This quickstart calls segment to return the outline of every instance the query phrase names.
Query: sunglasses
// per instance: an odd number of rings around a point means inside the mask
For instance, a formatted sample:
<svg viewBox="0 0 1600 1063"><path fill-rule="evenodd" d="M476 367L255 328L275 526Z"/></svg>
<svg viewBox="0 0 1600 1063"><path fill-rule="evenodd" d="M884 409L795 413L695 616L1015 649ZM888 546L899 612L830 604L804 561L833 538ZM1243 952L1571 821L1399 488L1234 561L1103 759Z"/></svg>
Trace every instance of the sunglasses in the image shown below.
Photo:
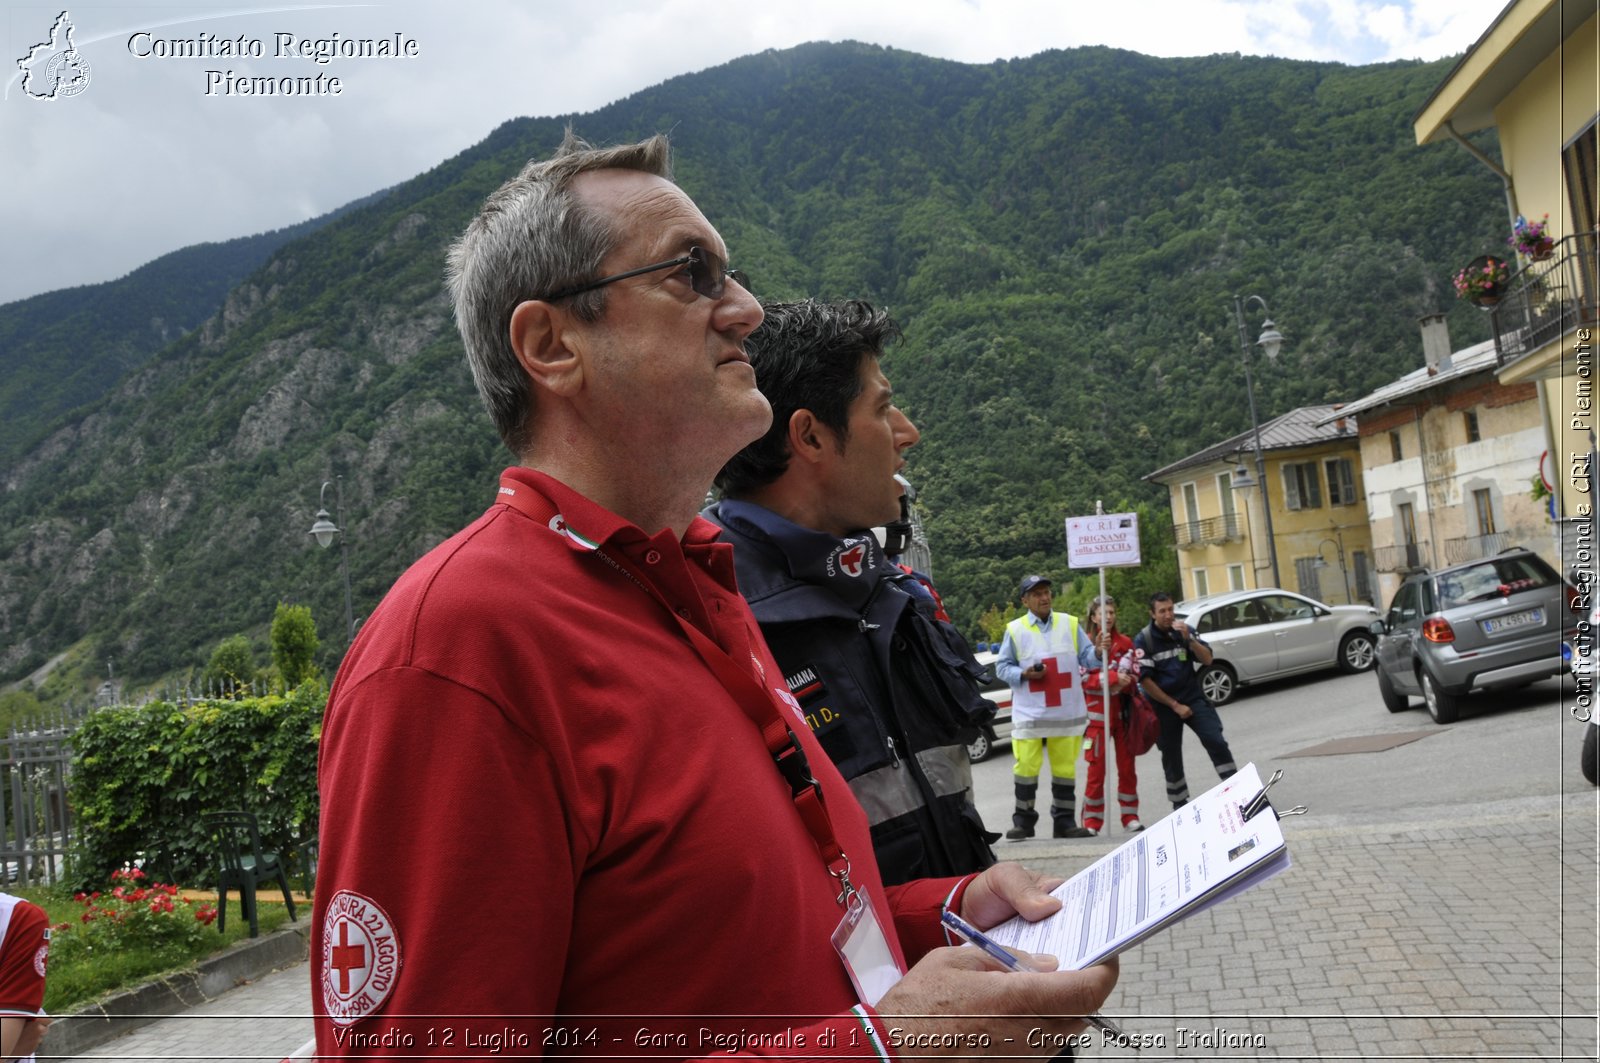
<svg viewBox="0 0 1600 1063"><path fill-rule="evenodd" d="M743 271L728 268L727 261L715 253L698 246L692 246L687 255L648 265L562 290L544 297L544 301L552 301L587 292L624 279L687 265L691 287L698 295L715 300L723 297L727 279L732 279L747 291L751 290L747 276Z"/></svg>

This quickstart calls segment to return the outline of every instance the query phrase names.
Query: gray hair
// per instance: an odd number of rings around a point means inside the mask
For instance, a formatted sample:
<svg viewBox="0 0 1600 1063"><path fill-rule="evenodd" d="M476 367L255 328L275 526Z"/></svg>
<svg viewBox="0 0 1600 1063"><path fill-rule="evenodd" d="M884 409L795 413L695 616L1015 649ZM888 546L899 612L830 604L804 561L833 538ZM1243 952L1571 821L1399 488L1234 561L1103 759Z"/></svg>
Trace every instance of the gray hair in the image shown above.
<svg viewBox="0 0 1600 1063"><path fill-rule="evenodd" d="M529 162L518 175L493 193L447 254L446 281L476 386L501 438L514 455L522 459L530 445L531 383L510 343L510 317L519 303L593 279L619 237L608 217L585 206L571 191L572 180L583 172L602 169L632 169L671 180L670 145L663 134L636 143L597 150L568 130L562 143L549 160ZM605 288L570 297L570 309L584 322L598 321L605 309Z"/></svg>

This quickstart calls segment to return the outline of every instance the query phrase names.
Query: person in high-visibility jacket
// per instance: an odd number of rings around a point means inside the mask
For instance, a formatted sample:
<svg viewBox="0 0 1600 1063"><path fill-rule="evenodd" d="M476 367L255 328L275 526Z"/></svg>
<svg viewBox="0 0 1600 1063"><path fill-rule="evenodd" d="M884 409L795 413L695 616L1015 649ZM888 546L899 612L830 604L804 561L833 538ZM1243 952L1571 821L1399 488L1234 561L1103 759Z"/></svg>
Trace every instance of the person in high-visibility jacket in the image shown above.
<svg viewBox="0 0 1600 1063"><path fill-rule="evenodd" d="M1026 576L1020 583L1020 596L1028 613L1008 623L995 666L997 676L1012 688L1012 702L1015 805L1012 828L1005 835L1010 841L1032 838L1039 815L1034 806L1043 762L1048 751L1051 769L1051 810L1054 838L1092 837L1093 832L1076 824L1076 768L1088 719L1087 703L1078 676L1080 667L1098 670L1102 661L1074 615L1053 611L1051 580L1038 574Z"/></svg>

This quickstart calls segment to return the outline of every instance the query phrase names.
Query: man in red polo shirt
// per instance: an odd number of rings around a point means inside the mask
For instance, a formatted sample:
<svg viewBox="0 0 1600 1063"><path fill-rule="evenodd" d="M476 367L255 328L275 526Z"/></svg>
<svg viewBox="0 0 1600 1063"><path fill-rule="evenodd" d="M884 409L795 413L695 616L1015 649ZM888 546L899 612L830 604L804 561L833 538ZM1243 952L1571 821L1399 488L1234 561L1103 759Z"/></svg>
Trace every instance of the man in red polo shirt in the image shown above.
<svg viewBox="0 0 1600 1063"><path fill-rule="evenodd" d="M50 931L46 912L32 903L9 894L0 893L0 1063L31 1059L52 1020L39 1012L43 1002Z"/></svg>
<svg viewBox="0 0 1600 1063"><path fill-rule="evenodd" d="M666 138L597 151L571 137L550 161L533 163L491 196L449 255L448 277L474 380L515 459L486 514L415 563L372 615L343 663L330 696L320 756L321 857L311 950L319 1057L578 1053L726 1059L730 1053L889 1058L907 1044L918 1054L1051 1054L1111 992L1117 967L998 976L976 948L949 948L938 921L948 908L981 927L1056 910L1051 881L1010 863L970 877L882 885L864 813L811 734L734 583L731 550L696 513L717 470L771 421L743 346L763 317L714 228L669 177Z"/></svg>

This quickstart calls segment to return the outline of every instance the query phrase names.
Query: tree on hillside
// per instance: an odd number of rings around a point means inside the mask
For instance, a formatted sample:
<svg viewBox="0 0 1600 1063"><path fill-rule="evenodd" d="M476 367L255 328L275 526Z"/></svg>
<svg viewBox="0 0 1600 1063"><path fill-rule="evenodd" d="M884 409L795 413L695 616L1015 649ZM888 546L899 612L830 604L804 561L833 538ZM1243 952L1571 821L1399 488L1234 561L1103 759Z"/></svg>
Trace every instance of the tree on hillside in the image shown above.
<svg viewBox="0 0 1600 1063"><path fill-rule="evenodd" d="M256 668L249 640L242 634L236 634L221 641L214 651L202 676L202 683L205 688L226 692L231 691L243 692L256 678Z"/></svg>
<svg viewBox="0 0 1600 1063"><path fill-rule="evenodd" d="M315 657L319 645L319 639L310 607L302 605L291 605L280 602L275 611L270 634L273 662L286 689L293 690L306 680L318 676Z"/></svg>
<svg viewBox="0 0 1600 1063"><path fill-rule="evenodd" d="M0 731L7 731L26 724L42 715L43 708L38 699L30 690L12 690L0 694Z"/></svg>

